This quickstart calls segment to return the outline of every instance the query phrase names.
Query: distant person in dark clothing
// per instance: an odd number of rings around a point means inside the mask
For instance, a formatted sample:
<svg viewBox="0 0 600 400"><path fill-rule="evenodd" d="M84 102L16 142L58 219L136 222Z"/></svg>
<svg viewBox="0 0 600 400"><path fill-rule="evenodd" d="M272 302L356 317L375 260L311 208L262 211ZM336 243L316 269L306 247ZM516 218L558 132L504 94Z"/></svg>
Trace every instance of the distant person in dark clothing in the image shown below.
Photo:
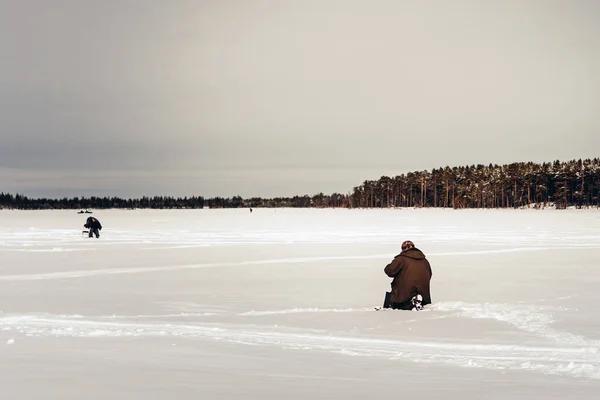
<svg viewBox="0 0 600 400"><path fill-rule="evenodd" d="M383 308L388 308L406 310L420 310L423 306L431 303L430 286L430 282L432 275L431 267L425 256L420 250L416 248L413 242L407 240L401 245L402 252L394 258L392 262L385 267L384 272L394 280L391 283L391 292L386 292Z"/></svg>
<svg viewBox="0 0 600 400"><path fill-rule="evenodd" d="M96 238L99 238L100 235L99 232L102 228L102 226L99 220L94 217L88 217L85 224L84 225L85 228L88 228L89 232L89 237L91 238L95 234Z"/></svg>

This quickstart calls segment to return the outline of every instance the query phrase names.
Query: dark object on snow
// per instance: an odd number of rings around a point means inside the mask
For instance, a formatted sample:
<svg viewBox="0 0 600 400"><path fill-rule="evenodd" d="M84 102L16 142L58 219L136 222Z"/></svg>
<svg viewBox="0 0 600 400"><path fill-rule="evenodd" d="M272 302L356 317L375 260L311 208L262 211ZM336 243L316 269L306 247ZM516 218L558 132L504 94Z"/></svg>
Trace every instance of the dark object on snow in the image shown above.
<svg viewBox="0 0 600 400"><path fill-rule="evenodd" d="M408 310L419 311L423 309L423 298L421 294L418 294L412 297L410 301L403 303L391 303L391 292L386 292L384 302L382 307L376 307L376 311L382 308L388 308L404 310Z"/></svg>
<svg viewBox="0 0 600 400"><path fill-rule="evenodd" d="M91 237L95 234L96 238L99 238L99 232L102 228L102 226L98 219L94 217L88 217L85 224L84 223L84 227L89 229L89 237Z"/></svg>
<svg viewBox="0 0 600 400"><path fill-rule="evenodd" d="M397 309L410 310L415 307L413 298L420 294L422 297L422 303L423 306L431 303L430 287L430 281L432 277L432 271L429 263L425 256L420 250L416 248L412 242L408 241L403 243L403 251L395 257L393 261L385 267L384 272L390 277L394 278L391 284L391 292L387 292L384 304L384 308L392 308Z"/></svg>

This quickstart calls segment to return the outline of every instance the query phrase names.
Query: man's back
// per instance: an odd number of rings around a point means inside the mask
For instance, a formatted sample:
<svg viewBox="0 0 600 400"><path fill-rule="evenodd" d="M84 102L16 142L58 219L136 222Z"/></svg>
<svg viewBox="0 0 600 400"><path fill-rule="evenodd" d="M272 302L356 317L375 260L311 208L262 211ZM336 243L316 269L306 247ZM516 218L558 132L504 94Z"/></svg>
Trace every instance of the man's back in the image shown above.
<svg viewBox="0 0 600 400"><path fill-rule="evenodd" d="M402 252L389 264L384 269L385 273L390 277L394 278L392 282L391 303L402 304L409 303L414 295L420 294L423 298L422 305L431 304L430 283L432 275L431 267L425 256L419 249L412 247Z"/></svg>

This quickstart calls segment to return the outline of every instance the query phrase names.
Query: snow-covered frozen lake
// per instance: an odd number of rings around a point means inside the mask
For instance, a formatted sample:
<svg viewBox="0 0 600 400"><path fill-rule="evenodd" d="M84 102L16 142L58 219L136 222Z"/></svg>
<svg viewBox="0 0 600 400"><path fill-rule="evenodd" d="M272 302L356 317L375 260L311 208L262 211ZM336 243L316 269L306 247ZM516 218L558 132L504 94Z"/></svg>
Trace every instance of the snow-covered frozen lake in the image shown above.
<svg viewBox="0 0 600 400"><path fill-rule="evenodd" d="M98 240L81 235L86 216L70 211L0 211L0 389L3 399L331 399L399 398L414 399L593 399L600 394L600 210L340 210L242 209L236 210L95 211L104 228ZM420 312L376 310L391 282L382 271L408 238L428 256L433 268L432 305Z"/></svg>

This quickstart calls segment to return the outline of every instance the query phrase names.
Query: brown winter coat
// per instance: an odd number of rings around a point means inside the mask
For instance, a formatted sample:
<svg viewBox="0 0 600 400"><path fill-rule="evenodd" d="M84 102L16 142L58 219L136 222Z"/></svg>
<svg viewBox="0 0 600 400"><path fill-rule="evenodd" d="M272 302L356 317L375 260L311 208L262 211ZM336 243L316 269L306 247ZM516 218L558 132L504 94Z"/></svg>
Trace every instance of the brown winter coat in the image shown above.
<svg viewBox="0 0 600 400"><path fill-rule="evenodd" d="M423 298L422 305L431 304L430 285L430 280L432 276L431 266L423 253L416 248L412 248L398 254L392 262L385 267L384 272L390 277L394 278L391 284L392 287L390 300L392 304L409 302L414 295L421 294Z"/></svg>

